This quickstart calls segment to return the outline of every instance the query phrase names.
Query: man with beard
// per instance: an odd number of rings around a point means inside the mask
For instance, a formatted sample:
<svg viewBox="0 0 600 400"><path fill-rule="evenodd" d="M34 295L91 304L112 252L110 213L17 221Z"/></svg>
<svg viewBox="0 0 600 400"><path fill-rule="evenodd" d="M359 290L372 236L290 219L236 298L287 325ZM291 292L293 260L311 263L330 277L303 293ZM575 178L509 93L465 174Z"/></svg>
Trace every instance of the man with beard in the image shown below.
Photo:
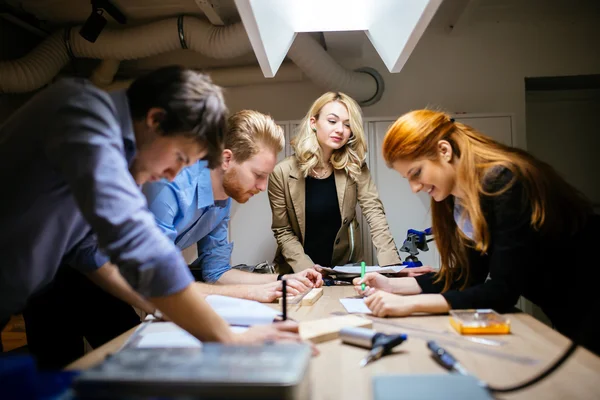
<svg viewBox="0 0 600 400"><path fill-rule="evenodd" d="M57 82L42 90L0 126L0 177L11 193L0 198L0 255L0 331L13 314L23 311L26 324L29 353L37 358L39 368L61 368L84 353L84 336L94 348L140 322L128 302L152 313L156 307L175 323L202 341L238 344L282 340L300 340L296 326L288 323L254 327L243 333L234 333L203 298L179 250L157 227L138 185L158 178L173 179L181 169L205 158L212 167L220 163L227 112L221 88L213 84L208 76L177 66L167 66L137 78L128 89L105 93L84 79L68 78ZM129 315L114 309L110 294L95 288L92 281L124 302L112 297Z"/></svg>
<svg viewBox="0 0 600 400"><path fill-rule="evenodd" d="M231 268L230 261L233 244L228 241L228 229L232 199L242 204L261 191L266 191L269 176L277 161L277 155L284 147L284 137L282 129L276 125L272 118L255 111L244 110L230 116L221 163L215 168L210 170L204 160L184 169L172 182L163 180L146 184L143 189L150 210L154 215L161 230L182 250L193 245L197 246L198 258L190 265L202 293L209 294L218 294L270 303L281 296L281 283L282 275L249 273ZM294 295L313 287L322 285L321 275L312 268L286 276L289 294Z"/></svg>

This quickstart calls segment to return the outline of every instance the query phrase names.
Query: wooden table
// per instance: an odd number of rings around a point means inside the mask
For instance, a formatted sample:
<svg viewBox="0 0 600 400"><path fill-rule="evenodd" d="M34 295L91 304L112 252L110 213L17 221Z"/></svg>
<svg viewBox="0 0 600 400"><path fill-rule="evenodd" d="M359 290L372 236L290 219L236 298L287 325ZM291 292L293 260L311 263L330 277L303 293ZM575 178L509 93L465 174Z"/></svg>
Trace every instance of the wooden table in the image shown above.
<svg viewBox="0 0 600 400"><path fill-rule="evenodd" d="M448 316L418 316L403 318L385 319L386 325L375 321L374 329L388 333L403 332L408 334L408 340L396 349L394 354L385 357L361 369L357 365L367 351L343 344L338 340L318 344L320 355L312 359L311 372L313 399L319 400L348 399L371 399L371 377L380 374L443 374L447 372L432 359L425 343L428 338L436 339L453 354L469 371L490 384L497 387L511 386L530 378L542 370L568 347L569 340L527 314L510 314L512 329L511 335L490 335L481 337L505 341L503 346L493 346L471 343L454 332L448 323ZM600 358L584 349L578 349L564 365L543 381L523 391L497 397L504 399L600 399ZM291 317L300 321L323 318L336 313L346 313L338 299L356 295L351 287L326 287L323 296L312 307L291 307L289 313ZM134 330L134 328L69 365L67 369L85 369L97 364L109 353L117 351ZM497 357L497 353L510 356L514 355L540 361L536 365L526 364L511 359ZM389 323L399 324L404 327L390 326Z"/></svg>

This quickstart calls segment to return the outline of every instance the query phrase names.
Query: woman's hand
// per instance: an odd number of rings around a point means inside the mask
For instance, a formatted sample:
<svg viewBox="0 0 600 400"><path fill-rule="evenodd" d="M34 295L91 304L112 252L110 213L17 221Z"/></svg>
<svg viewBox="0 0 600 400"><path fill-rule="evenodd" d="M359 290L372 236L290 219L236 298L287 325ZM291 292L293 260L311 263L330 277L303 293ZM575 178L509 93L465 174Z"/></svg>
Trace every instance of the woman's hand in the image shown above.
<svg viewBox="0 0 600 400"><path fill-rule="evenodd" d="M382 290L388 292L392 292L392 286L390 282L390 278L388 278L381 274L374 272L365 274L364 278L358 277L353 279L353 284L355 285L355 289L359 295L367 296L372 293L377 289ZM365 282L365 290L363 291L361 286Z"/></svg>
<svg viewBox="0 0 600 400"><path fill-rule="evenodd" d="M407 296L397 295L378 290L372 293L365 299L365 303L372 312L375 317L402 317L410 315L414 312L414 299L419 296Z"/></svg>

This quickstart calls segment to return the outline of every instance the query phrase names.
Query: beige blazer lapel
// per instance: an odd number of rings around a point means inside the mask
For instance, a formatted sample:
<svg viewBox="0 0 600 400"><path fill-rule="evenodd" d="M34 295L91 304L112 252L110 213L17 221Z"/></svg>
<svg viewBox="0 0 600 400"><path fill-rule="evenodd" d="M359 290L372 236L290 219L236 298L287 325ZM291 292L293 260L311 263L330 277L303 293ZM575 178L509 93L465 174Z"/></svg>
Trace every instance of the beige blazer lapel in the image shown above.
<svg viewBox="0 0 600 400"><path fill-rule="evenodd" d="M301 241L304 246L305 238L305 179L298 170L291 170L288 185L292 203L300 229L301 237Z"/></svg>
<svg viewBox="0 0 600 400"><path fill-rule="evenodd" d="M335 169L334 171L336 188L338 200L340 211L340 215L342 219L344 218L343 205L345 194L347 182L347 176L345 170L341 170Z"/></svg>

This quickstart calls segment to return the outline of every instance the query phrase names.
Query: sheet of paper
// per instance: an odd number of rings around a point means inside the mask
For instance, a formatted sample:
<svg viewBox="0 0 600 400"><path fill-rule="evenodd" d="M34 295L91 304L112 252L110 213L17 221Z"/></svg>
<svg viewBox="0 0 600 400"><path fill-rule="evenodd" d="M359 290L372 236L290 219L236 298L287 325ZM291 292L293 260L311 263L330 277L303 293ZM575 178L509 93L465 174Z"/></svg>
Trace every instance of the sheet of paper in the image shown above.
<svg viewBox="0 0 600 400"><path fill-rule="evenodd" d="M179 332L164 332L150 333L142 336L136 347L139 348L195 348L201 347L201 342L193 336L184 331Z"/></svg>
<svg viewBox="0 0 600 400"><path fill-rule="evenodd" d="M336 266L333 268L321 267L323 270L333 274L344 276L360 276L361 272L361 266ZM403 265L398 265L396 266L389 266L385 267L375 266L366 266L365 272L376 272L384 274L394 274L400 272L407 267Z"/></svg>
<svg viewBox="0 0 600 400"><path fill-rule="evenodd" d="M366 272L393 273L397 273L403 270L406 266L400 265L396 266L390 266L386 267L374 266L366 266ZM333 268L333 271L342 273L355 274L359 274L360 276L361 270L361 266L337 266Z"/></svg>
<svg viewBox="0 0 600 400"><path fill-rule="evenodd" d="M358 313L371 314L371 311L366 305L363 298L343 298L339 300L345 308L348 313Z"/></svg>
<svg viewBox="0 0 600 400"><path fill-rule="evenodd" d="M136 345L137 348L163 348L194 347L201 347L201 342L195 337L172 322L153 322L151 323L147 323L138 328L138 331L140 338Z"/></svg>
<svg viewBox="0 0 600 400"><path fill-rule="evenodd" d="M153 322L140 325L136 331L140 338L135 345L136 348L196 348L201 347L201 342L195 337L172 322ZM231 330L235 333L242 333L248 330L248 327L236 326L230 326Z"/></svg>
<svg viewBox="0 0 600 400"><path fill-rule="evenodd" d="M279 313L279 311L261 303L255 301L218 295L208 295L206 300L213 309L224 319L231 325L248 326L268 324L272 323Z"/></svg>
<svg viewBox="0 0 600 400"><path fill-rule="evenodd" d="M231 327L232 332L237 333L242 333L248 330L249 328L250 327L236 326L231 326L230 329Z"/></svg>

